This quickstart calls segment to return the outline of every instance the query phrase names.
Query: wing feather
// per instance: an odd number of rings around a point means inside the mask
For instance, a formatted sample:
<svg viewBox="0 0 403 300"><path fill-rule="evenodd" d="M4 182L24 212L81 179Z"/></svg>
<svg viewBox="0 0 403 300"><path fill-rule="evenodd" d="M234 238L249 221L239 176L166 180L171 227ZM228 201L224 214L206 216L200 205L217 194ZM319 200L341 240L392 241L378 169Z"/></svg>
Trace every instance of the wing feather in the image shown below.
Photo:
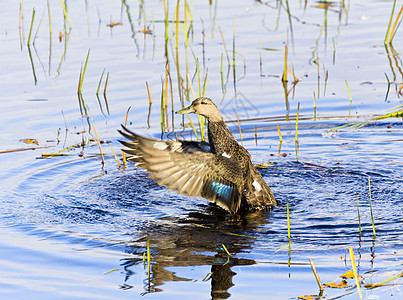
<svg viewBox="0 0 403 300"><path fill-rule="evenodd" d="M232 176L242 171L236 160L211 153L208 144L204 143L180 141L176 142L172 141L163 141L141 136L123 127L124 131L119 131L123 136L131 141L120 141L125 147L123 151L133 156L128 159L137 162L138 166L143 168L150 173L150 178L156 180L158 184L162 185L181 194L197 197L201 196L212 202L233 213L237 212L241 202L242 192L239 187L244 183L233 179L241 176Z"/></svg>

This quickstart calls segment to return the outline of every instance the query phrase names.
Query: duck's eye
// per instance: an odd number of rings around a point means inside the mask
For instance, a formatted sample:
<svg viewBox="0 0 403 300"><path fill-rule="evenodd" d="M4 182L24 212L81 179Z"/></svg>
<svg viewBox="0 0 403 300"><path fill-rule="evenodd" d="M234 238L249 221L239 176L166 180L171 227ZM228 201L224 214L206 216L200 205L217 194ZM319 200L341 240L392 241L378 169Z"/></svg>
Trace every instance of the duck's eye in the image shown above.
<svg viewBox="0 0 403 300"><path fill-rule="evenodd" d="M206 105L208 103L203 101L201 103L202 105Z"/></svg>

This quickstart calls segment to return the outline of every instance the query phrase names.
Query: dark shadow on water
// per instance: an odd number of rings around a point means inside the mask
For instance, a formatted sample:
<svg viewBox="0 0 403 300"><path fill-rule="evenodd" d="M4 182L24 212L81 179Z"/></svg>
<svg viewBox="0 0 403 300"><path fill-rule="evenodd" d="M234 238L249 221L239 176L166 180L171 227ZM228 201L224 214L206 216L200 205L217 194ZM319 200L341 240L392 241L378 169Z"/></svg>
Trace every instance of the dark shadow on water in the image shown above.
<svg viewBox="0 0 403 300"><path fill-rule="evenodd" d="M241 216L232 216L218 208L211 205L206 207L204 211L194 211L180 218L170 218L169 224L162 224L143 228L144 237L134 241L128 245L126 252L137 255L139 257L124 260L123 265L127 271L125 282L134 274L129 271L131 266L143 264L142 256L146 249L146 237L147 233L150 238L151 259L152 263L150 281L146 280L144 287L147 293L163 291L161 287L164 283L171 281L187 281L200 280L204 278L184 278L176 275L172 267L210 266L210 273L206 274L205 280L211 281L211 299L225 299L231 296L229 289L234 286L233 278L237 274L231 269L235 266L254 265L256 260L234 257L243 252L248 252L253 246L255 239L254 232L259 226L268 223L270 212L260 212L248 213ZM231 255L225 252L224 245Z"/></svg>

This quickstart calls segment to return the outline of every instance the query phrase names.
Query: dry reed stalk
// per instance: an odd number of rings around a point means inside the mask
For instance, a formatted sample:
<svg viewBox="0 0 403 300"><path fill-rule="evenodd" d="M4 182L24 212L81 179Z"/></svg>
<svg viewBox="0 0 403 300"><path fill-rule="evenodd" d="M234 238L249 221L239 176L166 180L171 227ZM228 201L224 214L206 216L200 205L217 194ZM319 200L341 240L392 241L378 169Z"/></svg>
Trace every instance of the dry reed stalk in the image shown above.
<svg viewBox="0 0 403 300"><path fill-rule="evenodd" d="M277 126L278 132L280 143L282 142L282 137L279 125L278 121L277 123Z"/></svg>
<svg viewBox="0 0 403 300"><path fill-rule="evenodd" d="M362 300L362 296L360 286L360 284L357 271L356 266L354 255L352 247L349 247L349 251L352 265L354 276L356 283L360 299L361 300Z"/></svg>
<svg viewBox="0 0 403 300"><path fill-rule="evenodd" d="M169 63L167 63L166 68L165 84L164 97L163 96L164 100L163 105L164 105L165 119L167 131L169 132L169 122L167 108L168 96L168 92L169 74Z"/></svg>
<svg viewBox="0 0 403 300"><path fill-rule="evenodd" d="M220 27L221 26L218 26L222 40L223 44L227 59L228 63L229 66L230 64L230 59L228 53L228 52L225 41L223 35L222 31Z"/></svg>
<svg viewBox="0 0 403 300"><path fill-rule="evenodd" d="M314 120L316 120L316 98L315 91L313 91L314 105Z"/></svg>
<svg viewBox="0 0 403 300"><path fill-rule="evenodd" d="M88 114L91 120L92 126L93 124L94 131L96 138L99 148L102 160L102 166L106 165L105 164L104 156L102 150L100 141L98 136L97 133L94 122L91 115L90 115L88 107L87 108Z"/></svg>
<svg viewBox="0 0 403 300"><path fill-rule="evenodd" d="M235 111L236 116L239 129L240 137L241 141L241 145L243 146L243 142L241 128L240 123L236 110Z"/></svg>
<svg viewBox="0 0 403 300"><path fill-rule="evenodd" d="M189 121L194 132L196 137L197 141L199 141L198 135L196 130L190 117L189 114L187 114ZM190 88L192 95L193 99L195 99L195 97L193 89L189 75L190 74L187 74L187 78L190 86Z"/></svg>
<svg viewBox="0 0 403 300"><path fill-rule="evenodd" d="M131 106L129 106L126 113L125 121L124 125L125 123L125 129L127 125L128 115L131 108ZM126 155L124 151L122 151L123 161L123 165L126 166ZM124 140L124 137L122 137L122 140ZM126 130L124 129L123 129L124 131Z"/></svg>
<svg viewBox="0 0 403 300"><path fill-rule="evenodd" d="M296 120L295 138L295 142L298 143L298 125L299 117L300 103L298 103L297 111Z"/></svg>
<svg viewBox="0 0 403 300"><path fill-rule="evenodd" d="M147 91L149 103L150 106L152 103L152 99L151 98L149 86L147 80L146 83Z"/></svg>
<svg viewBox="0 0 403 300"><path fill-rule="evenodd" d="M118 164L118 167L121 168L121 165L117 156L112 147L110 143L108 144L116 160Z"/></svg>
<svg viewBox="0 0 403 300"><path fill-rule="evenodd" d="M323 293L323 289L324 290L323 286L321 282L315 266L312 260L313 259L309 259L311 267L313 272L318 285L321 293Z"/></svg>

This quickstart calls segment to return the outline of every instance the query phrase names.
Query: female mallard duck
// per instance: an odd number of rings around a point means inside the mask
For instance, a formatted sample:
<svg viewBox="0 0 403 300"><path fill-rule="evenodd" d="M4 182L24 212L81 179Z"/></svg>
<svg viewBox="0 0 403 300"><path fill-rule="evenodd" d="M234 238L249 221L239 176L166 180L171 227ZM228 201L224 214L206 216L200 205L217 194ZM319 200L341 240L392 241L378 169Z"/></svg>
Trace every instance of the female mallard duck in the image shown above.
<svg viewBox="0 0 403 300"><path fill-rule="evenodd" d="M190 106L178 111L179 114L194 113L205 116L208 120L208 135L209 143L189 141L168 141L158 140L141 136L123 127L124 131L118 131L131 142L121 141L126 148L122 150L132 155L128 160L136 162L139 167L151 173L150 178L156 180L158 184L185 195L195 197L201 196L227 210L231 213L236 213L241 209L262 209L268 206L278 205L270 188L252 164L250 155L246 149L237 142L225 123L223 118L215 104L208 98L202 97L194 100Z"/></svg>

